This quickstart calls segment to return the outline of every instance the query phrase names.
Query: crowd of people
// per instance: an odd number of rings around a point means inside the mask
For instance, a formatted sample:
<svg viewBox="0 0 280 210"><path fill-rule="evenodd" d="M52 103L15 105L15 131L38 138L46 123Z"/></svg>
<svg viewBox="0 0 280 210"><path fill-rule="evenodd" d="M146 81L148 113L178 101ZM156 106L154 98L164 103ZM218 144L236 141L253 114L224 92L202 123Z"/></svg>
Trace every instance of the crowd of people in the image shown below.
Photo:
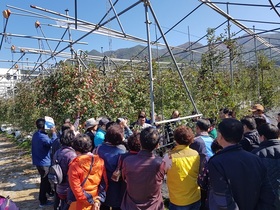
<svg viewBox="0 0 280 210"><path fill-rule="evenodd" d="M275 210L280 208L280 112L277 116L278 120L277 125L272 124L269 118L265 115L263 106L257 103L249 110L250 114L238 120L233 112L226 108L220 109L220 122L216 125L216 119L197 117L192 119L193 127L180 122L180 113L175 109L171 115L171 120L163 126L148 120L144 111L139 112L137 120L130 124L125 116L112 121L109 117L91 118L84 123L84 132L78 131L79 118L72 124L70 119L66 119L58 133L54 126L48 133L45 129L45 119L41 118L36 121L37 130L34 134L32 140L32 161L37 168L41 178L39 193L39 201L41 207L53 205L54 210L93 210L164 210L165 208L161 190L165 179L169 194L169 210L214 210L218 209L241 210ZM61 183L52 186L48 179L49 168L54 162L58 162L62 169L63 179ZM164 141L169 149L165 154L155 152ZM163 117L154 115L153 119L160 121ZM53 201L49 198L54 196Z"/></svg>

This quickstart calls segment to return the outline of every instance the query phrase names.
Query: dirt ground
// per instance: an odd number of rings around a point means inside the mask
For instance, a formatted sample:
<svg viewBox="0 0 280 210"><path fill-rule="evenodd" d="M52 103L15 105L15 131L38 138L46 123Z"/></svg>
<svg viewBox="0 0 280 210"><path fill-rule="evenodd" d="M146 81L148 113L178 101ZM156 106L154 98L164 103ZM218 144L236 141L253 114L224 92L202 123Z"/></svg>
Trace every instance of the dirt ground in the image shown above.
<svg viewBox="0 0 280 210"><path fill-rule="evenodd" d="M45 210L51 210L54 208L52 206L41 208L43 207L39 207L39 203L38 199L39 193L39 187L40 177L38 173L36 167L32 166L31 155L22 149L18 147L15 143L8 139L2 134L0 134L0 195L5 196L9 196L17 205L21 210L34 210L38 209ZM162 189L163 197L168 198L168 193L165 182Z"/></svg>
<svg viewBox="0 0 280 210"><path fill-rule="evenodd" d="M22 150L18 147L11 141L0 134L0 195L5 196L9 196L17 205L21 210L32 210L41 209L50 210L54 208L52 206L48 207L40 208L38 199L39 191L39 187L40 177L38 173L36 168L32 164L31 159L31 155Z"/></svg>

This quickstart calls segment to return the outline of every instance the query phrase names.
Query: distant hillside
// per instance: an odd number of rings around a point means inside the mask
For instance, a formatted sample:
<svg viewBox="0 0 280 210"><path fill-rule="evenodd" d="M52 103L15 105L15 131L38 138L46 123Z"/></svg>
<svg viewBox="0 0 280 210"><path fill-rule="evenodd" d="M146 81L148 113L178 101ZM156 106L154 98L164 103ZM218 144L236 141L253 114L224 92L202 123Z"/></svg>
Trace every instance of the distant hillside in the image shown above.
<svg viewBox="0 0 280 210"><path fill-rule="evenodd" d="M130 48L123 48L113 51L106 51L102 54L99 52L95 50L90 51L88 54L90 55L99 56L106 55L106 56L118 58L123 59L129 59L137 55L142 51L144 51L139 55L143 56L146 52L147 55L147 51L146 51L144 46L138 45L135 46Z"/></svg>
<svg viewBox="0 0 280 210"><path fill-rule="evenodd" d="M260 51L258 50L262 50L263 53L269 57L271 54L271 59L272 59L276 60L276 64L280 64L277 60L279 56L279 54L273 54L275 51L273 49L269 48L257 40L256 43L256 50L255 47L254 38L245 35L243 38L237 40L237 44L242 47L241 48L244 60L254 57L255 51L255 50ZM278 33L273 33L269 34L266 34L260 37L264 38L268 43L269 43L273 45L277 48L279 48L280 44L280 34Z"/></svg>
<svg viewBox="0 0 280 210"><path fill-rule="evenodd" d="M111 57L123 59L132 59L130 58L139 59L144 59L148 57L148 51L146 46L138 45L135 46L130 48L123 48L113 51L108 51L104 52L104 55ZM175 57L185 59L191 56L189 52L183 52L183 50L188 48L189 47L189 43L185 43L185 44L178 46L173 49L171 48L173 53ZM168 51L166 48L157 50L154 46L152 49L152 56L155 57L159 57L163 56L164 57L160 60L168 60L170 59ZM194 53L193 57L195 61L200 59L201 52L205 52L203 49L199 49L200 53ZM98 56L102 56L102 54L95 50L93 50L88 53L90 55ZM194 44L191 49L195 49L203 46L200 44Z"/></svg>
<svg viewBox="0 0 280 210"><path fill-rule="evenodd" d="M89 52L90 55L101 56L105 55L109 57L124 59L139 59L139 60L147 58L148 56L147 46L137 45L130 48L123 48L113 51L107 51L102 54L96 50L93 50ZM199 43L194 44L190 47L189 47L191 43L188 42L181 45L177 46L173 48L171 47L173 53L175 57L181 61L186 61L191 59L195 61L200 61L201 57L201 54L207 52L207 47L206 47ZM237 44L242 47L242 52L245 59L251 57L250 52L254 52L254 39L245 35L244 34L244 38L237 39ZM152 54L153 58L161 57L161 61L165 61L170 60L169 54L166 48L157 50L156 47L152 47ZM263 37L270 43L276 46L280 45L280 33L270 33L272 34L267 34ZM270 48L265 50L266 46L262 45L257 41L257 50L264 49L265 54L269 55L268 50L269 52ZM218 48L225 49L225 45L222 45ZM192 49L191 53L189 48ZM184 48L186 51L188 52L184 52Z"/></svg>

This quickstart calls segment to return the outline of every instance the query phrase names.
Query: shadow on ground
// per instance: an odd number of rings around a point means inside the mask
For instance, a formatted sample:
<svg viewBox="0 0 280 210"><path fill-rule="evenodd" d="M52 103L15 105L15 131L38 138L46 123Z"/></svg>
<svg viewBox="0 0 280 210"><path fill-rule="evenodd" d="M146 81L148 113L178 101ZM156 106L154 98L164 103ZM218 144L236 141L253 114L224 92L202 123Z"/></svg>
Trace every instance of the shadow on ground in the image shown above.
<svg viewBox="0 0 280 210"><path fill-rule="evenodd" d="M40 208L38 198L40 177L38 173L36 168L32 164L31 159L31 155L27 155L25 151L18 147L12 142L3 135L5 134L0 134L0 191L0 195L5 197L9 196L16 205L22 210L32 210L41 209L50 210L54 208L51 206L43 208Z"/></svg>

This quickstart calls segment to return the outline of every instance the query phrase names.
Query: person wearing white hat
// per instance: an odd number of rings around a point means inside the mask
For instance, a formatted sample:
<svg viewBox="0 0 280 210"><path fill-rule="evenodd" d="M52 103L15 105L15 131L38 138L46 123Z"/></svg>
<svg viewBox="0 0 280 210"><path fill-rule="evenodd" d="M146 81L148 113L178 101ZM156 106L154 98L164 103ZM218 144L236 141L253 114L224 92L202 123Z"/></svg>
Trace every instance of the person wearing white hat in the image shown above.
<svg viewBox="0 0 280 210"><path fill-rule="evenodd" d="M95 118L91 118L87 120L85 124L85 134L89 136L92 141L93 147L93 148L95 147L94 144L94 139L97 129L98 125L98 121L96 120L95 119Z"/></svg>

